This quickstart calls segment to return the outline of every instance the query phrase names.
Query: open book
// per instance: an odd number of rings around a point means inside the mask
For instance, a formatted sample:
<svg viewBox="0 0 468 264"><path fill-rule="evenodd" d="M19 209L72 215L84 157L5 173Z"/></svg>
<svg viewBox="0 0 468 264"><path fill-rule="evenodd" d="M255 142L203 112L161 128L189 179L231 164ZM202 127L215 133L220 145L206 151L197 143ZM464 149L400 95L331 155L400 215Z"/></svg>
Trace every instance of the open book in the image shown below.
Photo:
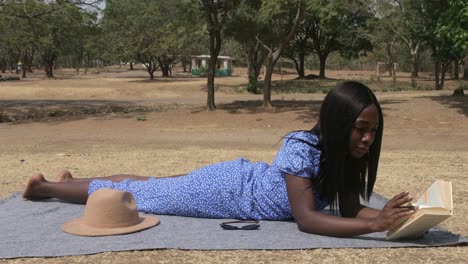
<svg viewBox="0 0 468 264"><path fill-rule="evenodd" d="M410 204L410 206L418 206L419 209L413 214L400 220L393 228L391 228L387 234L387 240L394 240L404 238L416 238L431 228L437 225L451 216L453 211L452 190L451 182L440 180L436 180L431 186L416 203Z"/></svg>

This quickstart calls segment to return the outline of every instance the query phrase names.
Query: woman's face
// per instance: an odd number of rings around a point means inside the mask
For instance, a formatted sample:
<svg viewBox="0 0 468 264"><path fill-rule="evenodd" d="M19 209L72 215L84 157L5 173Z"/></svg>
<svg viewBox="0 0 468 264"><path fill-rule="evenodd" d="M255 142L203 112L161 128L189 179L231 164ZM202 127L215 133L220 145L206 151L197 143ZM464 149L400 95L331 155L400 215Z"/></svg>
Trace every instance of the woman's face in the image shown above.
<svg viewBox="0 0 468 264"><path fill-rule="evenodd" d="M349 144L349 152L353 158L360 158L366 154L369 150L370 145L373 143L377 129L379 125L379 114L376 106L373 104L363 109L363 110L356 119L351 129Z"/></svg>

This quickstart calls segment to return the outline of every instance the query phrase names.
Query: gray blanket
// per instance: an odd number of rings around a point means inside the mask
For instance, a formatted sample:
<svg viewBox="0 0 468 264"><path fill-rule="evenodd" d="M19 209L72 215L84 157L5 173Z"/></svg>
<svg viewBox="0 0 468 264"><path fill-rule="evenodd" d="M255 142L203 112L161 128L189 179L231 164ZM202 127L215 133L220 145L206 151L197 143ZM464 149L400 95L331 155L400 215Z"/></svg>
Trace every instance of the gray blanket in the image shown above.
<svg viewBox="0 0 468 264"><path fill-rule="evenodd" d="M61 225L70 219L82 216L85 206L62 202L54 199L38 201L23 201L19 192L8 199L0 201L0 258L37 257L45 257L90 254L109 251L115 251L174 248L180 249L217 250L246 249L300 249L323 248L377 248L400 247L420 247L464 244L468 244L468 238L459 236L439 228L434 228L422 238L416 240L393 242L385 241L385 233L378 233L346 239L307 234L298 231L295 223L284 221L260 221L260 230L224 230L219 227L220 223L227 220L215 219L206 219L159 215L161 223L156 227L132 234L104 237L81 237L68 234L61 231ZM370 206L381 208L385 202L384 198L374 195Z"/></svg>

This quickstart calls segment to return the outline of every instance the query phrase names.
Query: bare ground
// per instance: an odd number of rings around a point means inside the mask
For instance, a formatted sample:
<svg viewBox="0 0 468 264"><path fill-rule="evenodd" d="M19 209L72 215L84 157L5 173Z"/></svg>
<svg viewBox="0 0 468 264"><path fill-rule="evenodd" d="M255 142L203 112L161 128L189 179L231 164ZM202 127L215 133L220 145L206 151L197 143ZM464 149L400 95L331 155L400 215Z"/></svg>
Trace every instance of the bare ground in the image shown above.
<svg viewBox="0 0 468 264"><path fill-rule="evenodd" d="M114 69L97 74L77 75L71 71L60 71L54 80L45 80L40 72L19 82L0 82L0 97L1 117L15 117L23 122L0 123L0 184L0 197L5 198L21 190L30 175L38 171L52 178L60 169L67 168L77 177L100 176L121 173L162 176L184 173L198 167L215 162L244 156L252 160L272 161L281 143L281 137L291 130L308 129L315 123L323 94L273 94L274 107L267 109L260 107L261 96L235 92L245 83L245 77L219 78L216 96L218 110L214 112L204 110L206 95L204 89L205 81L180 74L173 78L147 81L145 72ZM377 192L388 197L406 189L417 197L436 179L444 179L453 181L455 213L442 226L455 233L468 237L468 184L466 180L468 168L468 99L451 97L451 91L410 91L406 92L377 92L385 117L384 143L376 188ZM248 262L261 263L301 263L318 261L325 263L339 262L352 263L392 263L404 261L412 263L468 263L468 246L416 249L329 249L278 251L222 251L164 250L106 253L93 255L56 258L24 258L0 261L4 263L111 263L120 262L143 263L203 263L207 262L230 263ZM331 78L369 80L370 72L328 72ZM138 121L136 117L145 116L146 121ZM408 81L407 76L401 76L400 81ZM293 77L276 75L276 79ZM370 87L379 88L377 82ZM458 83L449 83L454 88Z"/></svg>

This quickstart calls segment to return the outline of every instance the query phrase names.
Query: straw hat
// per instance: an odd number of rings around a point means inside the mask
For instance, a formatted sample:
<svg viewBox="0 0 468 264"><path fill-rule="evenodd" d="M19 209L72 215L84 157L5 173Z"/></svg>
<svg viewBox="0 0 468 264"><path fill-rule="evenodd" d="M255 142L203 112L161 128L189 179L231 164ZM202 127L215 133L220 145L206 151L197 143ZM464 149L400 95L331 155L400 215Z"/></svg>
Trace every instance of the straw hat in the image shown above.
<svg viewBox="0 0 468 264"><path fill-rule="evenodd" d="M131 193L125 191L103 188L91 194L88 198L85 209L84 216L67 222L62 225L62 230L67 233L83 236L105 236L131 233L149 228L159 224L159 219L155 216L149 216L139 217L135 200Z"/></svg>

